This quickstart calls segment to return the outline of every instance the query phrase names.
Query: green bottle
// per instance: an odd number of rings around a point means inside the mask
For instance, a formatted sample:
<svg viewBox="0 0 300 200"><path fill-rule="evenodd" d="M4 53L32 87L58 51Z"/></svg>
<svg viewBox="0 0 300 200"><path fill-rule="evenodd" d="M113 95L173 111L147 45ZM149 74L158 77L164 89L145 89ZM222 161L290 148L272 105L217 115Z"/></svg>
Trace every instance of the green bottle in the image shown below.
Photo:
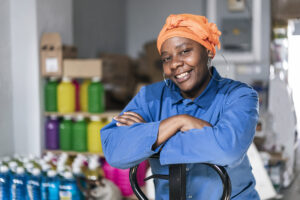
<svg viewBox="0 0 300 200"><path fill-rule="evenodd" d="M45 110L48 112L57 112L57 88L58 84L57 79L56 77L50 77L50 80L46 83L45 88Z"/></svg>
<svg viewBox="0 0 300 200"><path fill-rule="evenodd" d="M98 77L93 77L92 80L91 84L88 87L88 111L91 113L99 113L104 112L105 98L105 93L103 85L100 82L100 78Z"/></svg>
<svg viewBox="0 0 300 200"><path fill-rule="evenodd" d="M72 150L72 129L73 123L71 119L71 116L65 116L62 122L60 123L59 128L59 133L60 137L59 139L60 145L60 149L63 150L69 151Z"/></svg>
<svg viewBox="0 0 300 200"><path fill-rule="evenodd" d="M82 115L78 115L76 119L76 121L73 126L73 131L72 148L73 150L79 152L86 152L87 150L87 129L87 125L85 120L83 116Z"/></svg>

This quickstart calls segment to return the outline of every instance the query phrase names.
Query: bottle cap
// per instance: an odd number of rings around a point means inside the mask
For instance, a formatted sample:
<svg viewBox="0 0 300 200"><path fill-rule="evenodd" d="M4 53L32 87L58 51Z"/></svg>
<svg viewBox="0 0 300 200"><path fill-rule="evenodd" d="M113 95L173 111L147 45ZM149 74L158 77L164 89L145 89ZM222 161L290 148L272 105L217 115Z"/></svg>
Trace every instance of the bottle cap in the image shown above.
<svg viewBox="0 0 300 200"><path fill-rule="evenodd" d="M82 115L77 115L76 117L76 121L80 121L84 120L84 116Z"/></svg>
<svg viewBox="0 0 300 200"><path fill-rule="evenodd" d="M50 81L57 81L59 79L56 77L50 77Z"/></svg>
<svg viewBox="0 0 300 200"><path fill-rule="evenodd" d="M9 166L11 169L17 167L17 163L14 161L10 161L9 164Z"/></svg>
<svg viewBox="0 0 300 200"><path fill-rule="evenodd" d="M47 176L50 177L55 177L57 174L57 172L53 170L50 170L47 172Z"/></svg>
<svg viewBox="0 0 300 200"><path fill-rule="evenodd" d="M73 174L76 174L77 175L81 173L81 171L80 167L73 167L72 170Z"/></svg>
<svg viewBox="0 0 300 200"><path fill-rule="evenodd" d="M57 116L55 115L50 115L50 119L53 120L57 120Z"/></svg>
<svg viewBox="0 0 300 200"><path fill-rule="evenodd" d="M100 121L100 117L95 115L93 115L90 117L91 121Z"/></svg>
<svg viewBox="0 0 300 200"><path fill-rule="evenodd" d="M72 173L68 171L66 171L65 173L64 171L63 177L66 179L72 179L73 177Z"/></svg>
<svg viewBox="0 0 300 200"><path fill-rule="evenodd" d="M100 82L101 78L100 80L100 77L93 77L92 80L92 82Z"/></svg>
<svg viewBox="0 0 300 200"><path fill-rule="evenodd" d="M32 175L36 176L40 175L41 172L40 169L37 168L33 168L32 173L31 171Z"/></svg>
<svg viewBox="0 0 300 200"><path fill-rule="evenodd" d="M30 163L26 163L25 166L26 170L29 170L33 168L35 166L33 164L29 162Z"/></svg>
<svg viewBox="0 0 300 200"><path fill-rule="evenodd" d="M24 168L19 166L19 167L16 168L16 174L23 174L25 172Z"/></svg>
<svg viewBox="0 0 300 200"><path fill-rule="evenodd" d="M5 165L1 165L0 169L0 173L7 173L9 170L9 168Z"/></svg>
<svg viewBox="0 0 300 200"><path fill-rule="evenodd" d="M64 120L71 120L72 118L72 116L70 115L65 115L64 118Z"/></svg>
<svg viewBox="0 0 300 200"><path fill-rule="evenodd" d="M71 82L71 78L67 77L63 77L62 81L65 82Z"/></svg>
<svg viewBox="0 0 300 200"><path fill-rule="evenodd" d="M46 172L47 171L52 167L48 164L44 164L41 166L42 170L42 171Z"/></svg>

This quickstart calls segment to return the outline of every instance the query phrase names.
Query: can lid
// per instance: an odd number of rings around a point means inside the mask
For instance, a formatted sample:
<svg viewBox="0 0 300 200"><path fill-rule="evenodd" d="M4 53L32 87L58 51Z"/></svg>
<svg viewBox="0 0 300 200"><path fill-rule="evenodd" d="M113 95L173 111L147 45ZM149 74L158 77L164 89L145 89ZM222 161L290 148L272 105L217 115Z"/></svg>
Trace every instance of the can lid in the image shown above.
<svg viewBox="0 0 300 200"><path fill-rule="evenodd" d="M71 82L71 78L67 77L63 77L62 81L65 82Z"/></svg>
<svg viewBox="0 0 300 200"><path fill-rule="evenodd" d="M101 78L100 80L100 77L92 77L92 82L100 82Z"/></svg>
<svg viewBox="0 0 300 200"><path fill-rule="evenodd" d="M100 117L95 115L93 115L90 117L91 121L100 121Z"/></svg>
<svg viewBox="0 0 300 200"><path fill-rule="evenodd" d="M72 118L72 116L70 115L65 115L64 118L64 120L71 120Z"/></svg>

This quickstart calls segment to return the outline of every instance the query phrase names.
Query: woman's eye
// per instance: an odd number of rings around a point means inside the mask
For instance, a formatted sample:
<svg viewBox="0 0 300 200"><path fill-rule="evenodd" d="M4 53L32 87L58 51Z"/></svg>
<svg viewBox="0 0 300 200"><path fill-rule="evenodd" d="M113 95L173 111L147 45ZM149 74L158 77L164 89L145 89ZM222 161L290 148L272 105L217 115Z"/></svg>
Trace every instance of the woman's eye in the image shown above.
<svg viewBox="0 0 300 200"><path fill-rule="evenodd" d="M188 49L186 49L182 51L181 54L186 54L190 52L192 50Z"/></svg>
<svg viewBox="0 0 300 200"><path fill-rule="evenodd" d="M170 61L171 58L169 57L164 57L166 58L162 58L162 62L165 63L169 61Z"/></svg>

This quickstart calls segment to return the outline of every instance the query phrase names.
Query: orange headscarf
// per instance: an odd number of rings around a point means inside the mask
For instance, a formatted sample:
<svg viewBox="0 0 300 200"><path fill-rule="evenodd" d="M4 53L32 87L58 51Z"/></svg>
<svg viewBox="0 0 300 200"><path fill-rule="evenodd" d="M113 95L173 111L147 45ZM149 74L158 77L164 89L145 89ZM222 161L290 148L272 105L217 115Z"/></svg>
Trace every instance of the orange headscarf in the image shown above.
<svg viewBox="0 0 300 200"><path fill-rule="evenodd" d="M161 47L164 41L168 39L176 36L191 39L199 43L212 52L214 57L216 52L215 47L217 45L219 49L220 47L219 37L221 34L217 27L215 23L208 23L207 17L197 15L189 14L180 14L176 15L172 14L166 19L166 22L158 36L157 41L157 47L160 54L161 52Z"/></svg>

